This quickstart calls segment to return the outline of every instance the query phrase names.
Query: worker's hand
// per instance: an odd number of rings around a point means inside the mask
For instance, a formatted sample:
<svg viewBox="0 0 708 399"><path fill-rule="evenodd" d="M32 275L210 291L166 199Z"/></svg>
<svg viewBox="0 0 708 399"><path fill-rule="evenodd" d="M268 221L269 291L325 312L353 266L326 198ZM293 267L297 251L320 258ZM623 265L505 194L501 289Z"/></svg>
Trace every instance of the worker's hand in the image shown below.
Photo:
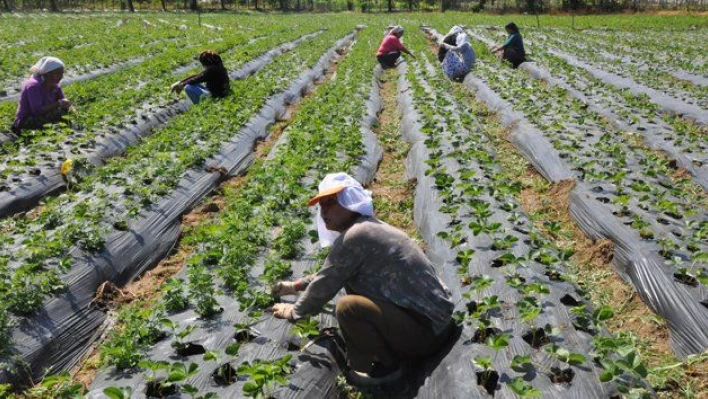
<svg viewBox="0 0 708 399"><path fill-rule="evenodd" d="M184 87L181 82L175 82L170 88L171 92L174 92L178 94L182 91Z"/></svg>
<svg viewBox="0 0 708 399"><path fill-rule="evenodd" d="M72 105L70 101L66 99L61 99L59 100L58 101L59 107L65 110L68 110L71 106Z"/></svg>
<svg viewBox="0 0 708 399"><path fill-rule="evenodd" d="M280 319L293 320L294 318L293 314L294 306L293 304L285 303L277 303L272 307L273 316Z"/></svg>
<svg viewBox="0 0 708 399"><path fill-rule="evenodd" d="M273 287L271 292L273 297L278 297L288 295L294 295L298 293L298 289L296 287L296 282L282 281L277 283Z"/></svg>

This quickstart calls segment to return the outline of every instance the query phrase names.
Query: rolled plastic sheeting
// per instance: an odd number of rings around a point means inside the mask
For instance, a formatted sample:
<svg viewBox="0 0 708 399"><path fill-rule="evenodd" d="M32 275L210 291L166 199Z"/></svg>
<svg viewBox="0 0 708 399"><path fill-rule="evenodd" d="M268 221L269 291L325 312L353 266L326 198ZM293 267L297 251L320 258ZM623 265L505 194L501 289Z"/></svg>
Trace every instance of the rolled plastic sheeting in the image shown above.
<svg viewBox="0 0 708 399"><path fill-rule="evenodd" d="M135 144L148 135L156 128L166 123L172 118L188 110L192 104L190 100L185 99L162 108L156 112L145 116L141 122L120 130L106 137L98 138L95 146L84 153L87 159L92 165L101 165L106 159L120 155L130 146ZM33 208L43 197L62 191L66 188L66 182L58 167L51 168L40 168L41 172L38 176L31 176L18 183L14 188L0 192L0 218ZM239 69L229 74L232 79L244 79L271 63L278 56L293 49L303 42L324 32L320 30L303 36L295 40L279 45L248 62Z"/></svg>
<svg viewBox="0 0 708 399"><path fill-rule="evenodd" d="M131 223L129 232L116 232L107 238L105 249L96 256L76 249L72 251L72 269L64 279L68 286L66 292L47 301L36 315L21 319L12 330L13 356L0 359L7 367L0 371L0 383L9 383L15 386L26 385L29 380L38 381L48 372L55 373L73 367L96 337L96 330L106 318L105 313L93 307L91 303L100 284L110 280L118 285L124 284L158 262L170 249L178 237L182 215L216 187L227 176L238 175L251 165L254 157L253 148L256 140L266 138L268 126L276 121L275 117L284 113L286 101L293 102L302 95L315 79L324 74L328 67L338 56L336 50L345 46L354 39L355 33L351 33L338 41L322 55L314 67L303 72L285 92L270 99L258 114L225 145L219 153L206 163L207 168L193 168L186 173L173 193L148 210L137 220ZM270 122L262 116L269 115Z"/></svg>

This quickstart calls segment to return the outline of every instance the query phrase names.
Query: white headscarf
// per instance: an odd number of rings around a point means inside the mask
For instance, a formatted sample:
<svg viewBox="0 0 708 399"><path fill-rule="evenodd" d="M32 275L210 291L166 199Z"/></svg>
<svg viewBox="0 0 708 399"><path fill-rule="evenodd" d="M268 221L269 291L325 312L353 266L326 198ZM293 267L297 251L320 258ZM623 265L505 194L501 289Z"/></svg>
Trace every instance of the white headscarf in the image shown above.
<svg viewBox="0 0 708 399"><path fill-rule="evenodd" d="M395 25L389 32L389 34L393 34L400 37L404 33L404 29L402 26L398 25Z"/></svg>
<svg viewBox="0 0 708 399"><path fill-rule="evenodd" d="M373 216L373 202L370 190L365 190L361 184L352 177L345 173L341 172L326 175L318 187L320 195L329 191L341 188L341 191L337 192L337 202L347 210L368 216ZM320 244L322 248L330 246L340 234L339 232L328 230L321 215L321 207L317 215L317 227Z"/></svg>
<svg viewBox="0 0 708 399"><path fill-rule="evenodd" d="M469 40L467 34L463 33L459 33L456 39L456 44L458 47L466 43L469 44Z"/></svg>
<svg viewBox="0 0 708 399"><path fill-rule="evenodd" d="M447 35L459 34L463 33L463 29L459 26L453 26L450 30Z"/></svg>
<svg viewBox="0 0 708 399"><path fill-rule="evenodd" d="M64 63L59 59L55 57L47 56L41 58L37 63L30 68L31 73L36 76L41 76L52 71L62 68L64 68Z"/></svg>

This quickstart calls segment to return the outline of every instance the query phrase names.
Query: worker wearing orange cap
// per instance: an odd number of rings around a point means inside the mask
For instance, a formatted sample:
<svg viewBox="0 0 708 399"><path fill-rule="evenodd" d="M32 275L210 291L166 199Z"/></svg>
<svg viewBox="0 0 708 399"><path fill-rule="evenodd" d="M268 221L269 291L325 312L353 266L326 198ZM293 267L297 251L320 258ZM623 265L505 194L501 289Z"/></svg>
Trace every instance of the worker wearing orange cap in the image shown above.
<svg viewBox="0 0 708 399"><path fill-rule="evenodd" d="M294 295L303 292L295 303L276 303L273 308L274 317L293 320L318 312L344 287L347 294L338 300L336 306L336 317L347 347L347 362L352 371L348 375L350 382L360 385L375 385L398 380L403 374L402 362L436 353L449 337L452 326L451 316L453 307L449 290L436 275L434 267L416 243L403 232L375 218L371 196L356 180L344 173L328 174L319 185L319 193L308 202L310 206L319 204L318 229L321 243L332 246L322 269L317 273L292 282L282 282L275 284L273 292L275 296Z"/></svg>

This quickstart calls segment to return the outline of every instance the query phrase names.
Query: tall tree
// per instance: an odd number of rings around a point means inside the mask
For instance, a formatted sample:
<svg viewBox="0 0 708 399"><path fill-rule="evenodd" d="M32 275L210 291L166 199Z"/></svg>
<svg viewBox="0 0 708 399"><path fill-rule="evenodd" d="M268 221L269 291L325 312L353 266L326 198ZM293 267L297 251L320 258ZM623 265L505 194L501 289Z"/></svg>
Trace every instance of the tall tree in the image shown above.
<svg viewBox="0 0 708 399"><path fill-rule="evenodd" d="M393 10L393 0L387 0L387 6L388 12L392 12Z"/></svg>
<svg viewBox="0 0 708 399"><path fill-rule="evenodd" d="M53 12L58 12L59 10L59 6L58 8L57 1L55 0L50 0L50 10Z"/></svg>
<svg viewBox="0 0 708 399"><path fill-rule="evenodd" d="M10 0L3 0L3 3L5 10L9 12L12 11L9 1Z"/></svg>
<svg viewBox="0 0 708 399"><path fill-rule="evenodd" d="M197 0L191 0L190 5L190 9L193 11L197 11L198 9L198 5Z"/></svg>
<svg viewBox="0 0 708 399"><path fill-rule="evenodd" d="M135 12L135 7L134 9L133 1L131 0L126 0L127 2L128 7L130 12L133 13ZM53 1L55 0L51 0Z"/></svg>

